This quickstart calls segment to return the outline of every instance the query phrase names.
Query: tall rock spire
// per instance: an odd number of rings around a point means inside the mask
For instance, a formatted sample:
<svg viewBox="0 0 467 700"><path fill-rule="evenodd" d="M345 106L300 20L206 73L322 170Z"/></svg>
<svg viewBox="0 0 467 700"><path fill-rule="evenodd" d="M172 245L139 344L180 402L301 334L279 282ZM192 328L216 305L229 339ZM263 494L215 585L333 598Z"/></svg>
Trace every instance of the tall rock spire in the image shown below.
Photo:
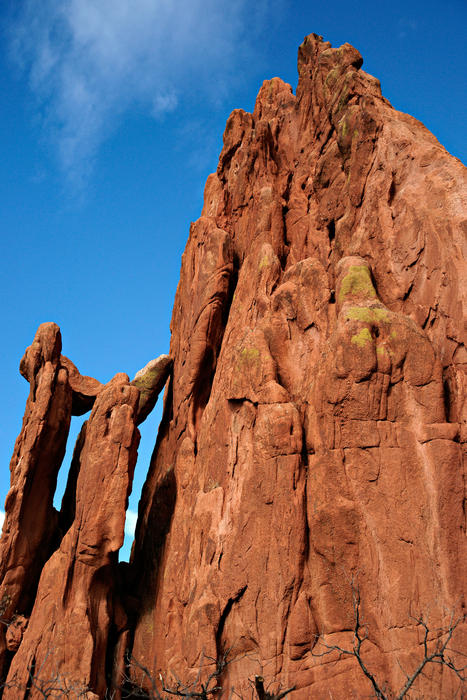
<svg viewBox="0 0 467 700"><path fill-rule="evenodd" d="M246 693L254 673L296 690L293 698L344 697L364 691L369 680L345 659L333 666L312 655L317 635L323 633L328 642L352 643L352 578L358 578L373 645L371 653L379 677L396 686L403 676L395 657L410 667L416 661L417 633L410 616L416 611L431 611L433 624L440 623L444 606L454 607L465 593L465 522L461 449L466 417L462 411L465 352L461 326L466 274L462 254L466 215L460 198L466 187L466 171L416 119L396 111L381 94L379 82L363 71L361 54L348 43L337 49L313 34L299 47L297 91L276 77L261 86L253 113L235 110L227 122L217 173L208 177L202 216L192 227L184 255L172 322L173 377L161 430L143 495L132 565L141 601L131 653L156 675L171 669L184 678L195 677L204 658L216 659L229 648L232 659L223 677L223 685ZM424 682L432 694L449 693L451 679L444 673Z"/></svg>

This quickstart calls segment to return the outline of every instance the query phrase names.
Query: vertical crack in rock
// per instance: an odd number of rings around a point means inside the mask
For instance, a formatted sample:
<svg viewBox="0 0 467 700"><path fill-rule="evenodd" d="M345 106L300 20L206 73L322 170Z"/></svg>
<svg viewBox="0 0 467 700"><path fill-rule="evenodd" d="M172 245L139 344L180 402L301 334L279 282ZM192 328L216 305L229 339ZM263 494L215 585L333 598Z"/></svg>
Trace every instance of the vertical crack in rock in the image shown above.
<svg viewBox="0 0 467 700"><path fill-rule="evenodd" d="M228 651L224 647L222 640L222 637L226 620L234 605L240 601L249 586L244 585L233 597L229 599L225 605L219 620L216 632L216 639L217 659L220 659Z"/></svg>

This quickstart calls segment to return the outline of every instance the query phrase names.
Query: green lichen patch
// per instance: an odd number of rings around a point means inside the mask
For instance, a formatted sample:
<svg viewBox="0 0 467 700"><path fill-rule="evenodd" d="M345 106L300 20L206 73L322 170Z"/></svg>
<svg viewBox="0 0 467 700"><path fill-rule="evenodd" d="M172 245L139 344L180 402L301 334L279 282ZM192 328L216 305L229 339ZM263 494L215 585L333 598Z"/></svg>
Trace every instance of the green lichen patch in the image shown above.
<svg viewBox="0 0 467 700"><path fill-rule="evenodd" d="M266 254L265 254L260 261L259 266L259 270L261 271L266 268L272 265L272 261L271 257Z"/></svg>
<svg viewBox="0 0 467 700"><path fill-rule="evenodd" d="M387 310L383 308L377 307L373 307L371 310L375 318L378 322L381 322L390 323L390 318Z"/></svg>
<svg viewBox="0 0 467 700"><path fill-rule="evenodd" d="M346 136L348 128L346 117L345 115L340 121L339 124L340 136L342 139Z"/></svg>
<svg viewBox="0 0 467 700"><path fill-rule="evenodd" d="M243 348L240 353L240 359L241 363L255 363L259 362L260 357L260 353L258 349L254 347L249 347L247 348Z"/></svg>
<svg viewBox="0 0 467 700"><path fill-rule="evenodd" d="M325 81L325 85L331 88L334 86L338 78L340 72L338 67L334 67L336 68L331 69L327 75Z"/></svg>
<svg viewBox="0 0 467 700"><path fill-rule="evenodd" d="M369 298L373 298L376 297L376 292L372 283L370 273L368 268L362 265L354 265L350 267L348 272L342 280L339 295L339 301L342 303L348 295L357 295Z"/></svg>
<svg viewBox="0 0 467 700"><path fill-rule="evenodd" d="M356 306L346 310L346 319L351 320L357 320L366 323L372 324L381 322L390 323L389 315L387 309L376 307L360 307Z"/></svg>
<svg viewBox="0 0 467 700"><path fill-rule="evenodd" d="M133 381L133 384L142 391L145 390L151 390L159 381L163 372L165 371L165 368L156 368L139 377Z"/></svg>
<svg viewBox="0 0 467 700"><path fill-rule="evenodd" d="M204 491L205 493L208 492L215 490L215 489L220 487L220 482L216 480L215 480L211 477L210 476L205 486Z"/></svg>
<svg viewBox="0 0 467 700"><path fill-rule="evenodd" d="M172 361L168 355L161 355L160 357L150 361L146 366L137 372L131 384L135 386L143 393L147 392L152 393L155 389L160 390L168 377L172 365Z"/></svg>
<svg viewBox="0 0 467 700"><path fill-rule="evenodd" d="M349 89L346 81L345 80L342 90L337 106L335 112L336 115L340 113L347 105L349 98Z"/></svg>
<svg viewBox="0 0 467 700"><path fill-rule="evenodd" d="M394 358L394 354L393 350L389 347L385 345L378 345L376 348L376 352L378 356L382 359L384 358L393 360Z"/></svg>
<svg viewBox="0 0 467 700"><path fill-rule="evenodd" d="M364 347L367 343L372 341L372 337L370 332L368 328L363 328L356 334L351 337L351 342L359 347Z"/></svg>

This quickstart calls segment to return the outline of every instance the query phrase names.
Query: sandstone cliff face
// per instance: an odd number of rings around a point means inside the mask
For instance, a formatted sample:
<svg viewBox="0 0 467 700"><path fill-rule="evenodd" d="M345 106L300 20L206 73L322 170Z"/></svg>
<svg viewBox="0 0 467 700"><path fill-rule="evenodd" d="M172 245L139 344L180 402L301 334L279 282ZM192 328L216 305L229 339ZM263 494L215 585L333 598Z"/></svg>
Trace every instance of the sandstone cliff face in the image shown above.
<svg viewBox="0 0 467 700"><path fill-rule="evenodd" d="M170 355L151 363L131 381L119 374L106 385L85 377L61 353L59 329L53 324L43 324L21 364L32 389L12 462L12 481L0 551L0 594L8 627L1 649L10 687L4 697L41 697L27 682L31 669L103 699L112 677L117 684L127 651L155 677L170 670L187 681L230 649L222 686L250 696L249 678L259 673L277 686L295 686L293 699L370 696L371 686L351 657L332 662L313 653L319 633L328 644L351 648L354 619L351 580L358 581L369 638L364 652L379 681L397 689L420 658L419 634L410 615L425 612L433 628L443 624L445 609L463 612L466 575L465 466L461 460L466 439L464 305L465 297L466 171L417 120L395 111L381 95L378 81L361 70L361 54L348 44L336 49L312 34L299 48L297 92L277 78L263 83L252 115L237 109L228 120L217 173L208 178L202 215L189 232L173 314ZM138 424L147 416L170 372L161 427L142 497L131 566L116 564L138 444ZM60 515L52 507L56 475L63 457L71 413L82 414L94 406L78 440ZM432 697L451 697L457 681L445 666L433 666L416 689ZM465 626L456 628L456 647L466 643Z"/></svg>
<svg viewBox="0 0 467 700"><path fill-rule="evenodd" d="M455 606L465 591L465 542L464 481L460 447L466 436L462 389L466 359L462 325L465 282L462 253L466 233L465 170L417 120L395 111L381 95L378 81L361 70L361 55L348 44L336 49L312 35L299 47L297 92L277 78L263 83L252 115L237 109L228 120L217 173L208 178L202 217L191 227L172 319L173 380L166 398L165 415L142 499L133 562L141 603L132 653L155 673L169 669L195 673L204 655L215 658L227 648L240 661L229 664L223 684L246 692L247 678L261 671L266 678L297 687L293 698L347 697L367 690L361 671L347 658L333 665L312 655L317 633L324 632L329 644L351 645L353 616L350 579L357 576L372 637L368 652L381 677L398 687L403 676L395 657L410 668L417 655L417 635L410 614L430 610L436 625L444 607ZM446 673L436 672L426 682L427 693L447 698L452 688Z"/></svg>

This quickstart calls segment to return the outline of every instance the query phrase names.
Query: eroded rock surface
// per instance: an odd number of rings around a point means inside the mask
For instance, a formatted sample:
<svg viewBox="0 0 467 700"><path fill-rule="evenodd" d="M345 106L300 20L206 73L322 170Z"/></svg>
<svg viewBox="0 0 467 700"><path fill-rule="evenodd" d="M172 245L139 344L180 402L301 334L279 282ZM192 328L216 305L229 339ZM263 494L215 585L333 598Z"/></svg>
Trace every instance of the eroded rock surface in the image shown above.
<svg viewBox="0 0 467 700"><path fill-rule="evenodd" d="M464 321L465 295L466 171L418 121L393 109L381 95L378 81L363 71L361 54L347 43L337 50L313 34L299 47L297 92L277 77L262 84L253 113L235 110L228 120L217 172L207 179L202 217L191 226L173 312L170 355L153 360L131 381L121 373L106 385L83 375L61 353L60 332L55 324L42 325L20 365L32 388L11 465L11 484L0 548L0 610L8 625L0 640L3 668L11 661L5 698L41 698L40 680L54 678L72 693L102 700L129 673L140 663L155 680L171 671L186 682L213 670L213 661L228 652L230 661L219 683L249 698L250 679L259 672L269 687L294 687L293 699L366 697L373 689L353 658L315 655L318 635L328 644L352 649L355 618L352 583L357 580L369 636L364 648L365 660L381 686L399 689L421 659L421 640L412 616L422 613L433 629L447 625L450 611L463 615L467 582L465 532L466 351ZM146 416L169 376L163 418L140 505L131 565L117 565L139 437L137 426ZM79 415L93 409L78 438L60 514L53 510L53 495L72 413ZM417 694L448 699L458 691L457 678L446 666L437 665L417 681ZM466 626L458 625L452 648L466 648ZM125 668L128 651L135 661Z"/></svg>
<svg viewBox="0 0 467 700"><path fill-rule="evenodd" d="M12 700L35 696L28 688L30 675L35 678L35 685L39 690L49 679L56 678L56 686L71 691L71 698L87 687L103 698L107 687L108 664L107 653L109 630L117 618L113 596L118 552L123 543L125 515L137 456L139 432L136 426L136 415L139 399L139 389L130 385L127 374L117 374L100 392L84 429L85 435L79 455L74 455L79 462L75 496L75 512L73 521L60 544L43 568L31 616L19 649L13 659L3 697ZM125 624L120 614L120 625Z"/></svg>
<svg viewBox="0 0 467 700"><path fill-rule="evenodd" d="M169 355L162 355L157 358L152 360L143 368L137 372L131 384L139 389L140 394L137 415L137 424L143 422L154 408L158 397L168 378L172 367L172 360Z"/></svg>
<svg viewBox="0 0 467 700"><path fill-rule="evenodd" d="M72 414L79 416L91 410L96 397L102 388L102 384L97 380L92 377L81 375L75 365L66 357L62 355L60 359L61 366L66 368L68 373L68 381L73 393Z"/></svg>
<svg viewBox="0 0 467 700"><path fill-rule="evenodd" d="M70 697L104 697L112 671L112 650L119 632L128 628L128 621L119 598L118 552L123 543L125 517L137 455L139 432L136 426L150 413L170 372L171 359L166 355L152 361L130 382L127 374L118 374L105 386L92 377L83 376L72 362L61 354L61 335L57 324L45 323L39 327L34 340L21 361L20 370L31 386L22 427L11 463L11 486L5 505L6 517L0 545L0 650L5 698L44 697L52 685L55 693ZM71 415L80 415L92 409L90 417L83 425L76 444L60 512L53 507L57 477L65 452Z"/></svg>
<svg viewBox="0 0 467 700"><path fill-rule="evenodd" d="M400 666L414 668L421 650L411 615L424 610L434 627L442 622L443 608L463 608L466 576L463 444L465 440L464 384L466 355L463 323L465 295L466 171L418 121L393 109L381 95L379 82L361 69L362 57L348 43L336 50L313 34L299 47L297 92L278 78L264 82L252 114L236 109L228 120L217 173L208 177L202 216L192 227L184 255L172 322L173 376L159 437L142 499L132 566L141 604L131 653L155 675L171 669L184 678L195 677L202 660L232 650L233 659L223 679L224 686L249 693L248 678L259 672L284 687L297 686L293 698L342 698L372 691L354 660L345 657L335 664L312 656L317 634L322 633L329 644L351 645L354 616L350 580L357 576L371 637L367 656L379 680L400 688L404 679ZM437 697L449 697L457 681L448 673L433 669L417 689Z"/></svg>
<svg viewBox="0 0 467 700"><path fill-rule="evenodd" d="M58 532L58 515L53 506L57 475L65 452L72 409L72 391L69 384L67 369L61 365L61 337L59 327L53 323L45 323L40 326L32 343L21 360L20 371L30 384L30 392L27 402L21 432L17 439L10 465L11 481L5 505L5 519L0 545L0 600L1 618L8 623L16 613L30 614L38 582L43 566L57 544ZM0 625L0 656L3 669L6 661L5 625Z"/></svg>

